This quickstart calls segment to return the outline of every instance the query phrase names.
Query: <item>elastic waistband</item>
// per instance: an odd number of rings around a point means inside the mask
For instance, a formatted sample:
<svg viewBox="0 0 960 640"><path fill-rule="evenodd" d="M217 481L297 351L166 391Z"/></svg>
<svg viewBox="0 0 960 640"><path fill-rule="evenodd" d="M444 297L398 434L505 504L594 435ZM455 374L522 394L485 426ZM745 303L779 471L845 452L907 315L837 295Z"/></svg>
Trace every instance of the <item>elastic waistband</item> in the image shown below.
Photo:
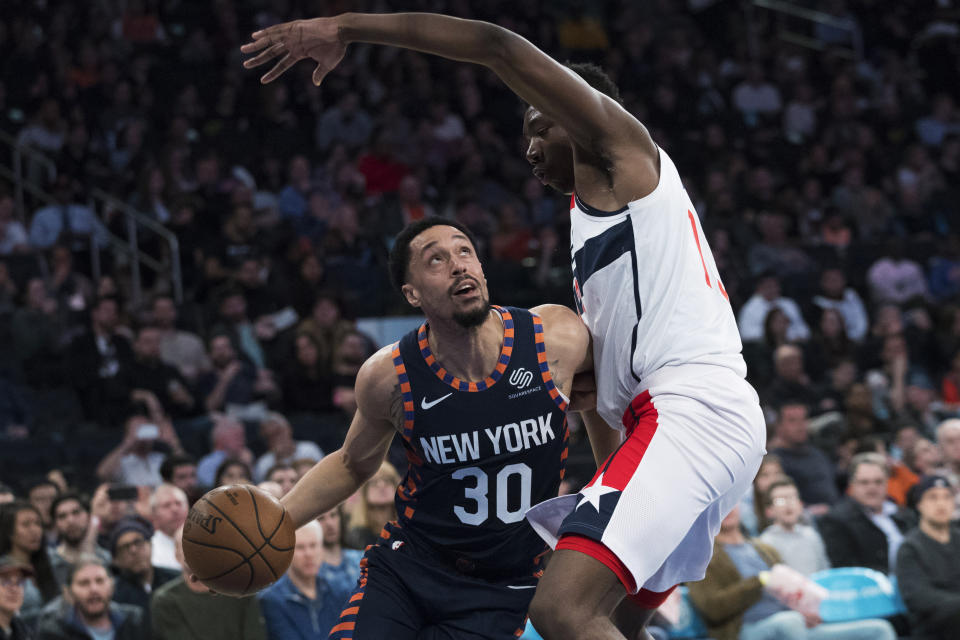
<svg viewBox="0 0 960 640"><path fill-rule="evenodd" d="M710 375L728 374L742 380L743 378L734 370L726 366L710 364L683 364L672 366L665 366L643 377L635 389L635 396L652 389L657 391L653 388L685 383L691 380Z"/></svg>

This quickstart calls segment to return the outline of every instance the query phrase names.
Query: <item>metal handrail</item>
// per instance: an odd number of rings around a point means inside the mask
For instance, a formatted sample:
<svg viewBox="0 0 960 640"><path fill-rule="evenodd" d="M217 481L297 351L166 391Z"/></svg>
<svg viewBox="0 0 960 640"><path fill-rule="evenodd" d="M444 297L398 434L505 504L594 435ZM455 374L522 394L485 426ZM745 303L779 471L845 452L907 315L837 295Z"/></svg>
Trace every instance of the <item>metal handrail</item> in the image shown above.
<svg viewBox="0 0 960 640"><path fill-rule="evenodd" d="M98 188L94 188L90 193L92 200L102 205L101 221L107 208L122 213L126 222L127 236L126 241L105 227L108 244L114 249L131 257L132 279L132 296L134 304L139 304L142 297L140 274L141 264L159 274L164 274L168 269L175 302L179 304L183 299L183 288L179 241L176 235L161 224L120 199ZM23 157L27 156L46 170L52 179L56 176L56 164L40 151L21 144L14 137L0 130L0 142L6 143L11 149L11 170L0 164L0 175L13 181L20 220L26 223L25 191L44 204L51 204L55 202L48 192L23 175ZM141 227L149 230L163 239L169 247L169 265L140 251L138 244L138 232ZM91 236L91 257L94 276L99 278L99 254L95 247L93 236Z"/></svg>
<svg viewBox="0 0 960 640"><path fill-rule="evenodd" d="M24 194L23 156L28 156L30 160L41 165L46 171L48 179L54 179L58 173L54 162L41 152L29 146L21 144L17 138L0 130L0 140L7 144L11 150L11 162L15 194L15 201L20 222L26 222L26 214Z"/></svg>
<svg viewBox="0 0 960 640"><path fill-rule="evenodd" d="M847 55L853 58L858 59L862 57L862 41L856 29L848 20L831 15L825 12L801 6L787 0L753 0L753 5L773 11L783 15L794 17L816 24L827 26L850 32L850 51ZM780 38L788 42L818 50L822 50L827 47L824 43L813 37L789 31L781 26ZM839 52L848 53L842 49L838 49Z"/></svg>
<svg viewBox="0 0 960 640"><path fill-rule="evenodd" d="M174 299L177 304L181 303L183 298L183 289L179 241L176 234L161 224L115 196L99 188L95 188L89 193L93 198L100 201L105 205L123 214L126 219L128 236L127 240L130 248L139 259L132 264L134 271L134 282L137 290L140 285L139 262L143 262L147 266L158 272L162 272L162 263L139 251L137 233L137 227L141 226L150 230L167 242L170 250L170 276Z"/></svg>

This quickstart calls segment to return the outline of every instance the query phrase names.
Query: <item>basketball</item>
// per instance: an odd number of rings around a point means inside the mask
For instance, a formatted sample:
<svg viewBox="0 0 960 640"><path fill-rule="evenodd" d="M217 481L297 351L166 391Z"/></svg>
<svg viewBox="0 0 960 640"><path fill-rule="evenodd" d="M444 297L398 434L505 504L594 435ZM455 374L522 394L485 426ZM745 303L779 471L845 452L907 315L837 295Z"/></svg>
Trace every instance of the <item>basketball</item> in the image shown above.
<svg viewBox="0 0 960 640"><path fill-rule="evenodd" d="M198 500L190 510L183 528L183 551L186 564L202 583L219 593L235 596L242 596L254 593L273 583L285 573L292 560L295 543L295 530L293 522L277 499L255 486L237 484L213 489Z"/></svg>

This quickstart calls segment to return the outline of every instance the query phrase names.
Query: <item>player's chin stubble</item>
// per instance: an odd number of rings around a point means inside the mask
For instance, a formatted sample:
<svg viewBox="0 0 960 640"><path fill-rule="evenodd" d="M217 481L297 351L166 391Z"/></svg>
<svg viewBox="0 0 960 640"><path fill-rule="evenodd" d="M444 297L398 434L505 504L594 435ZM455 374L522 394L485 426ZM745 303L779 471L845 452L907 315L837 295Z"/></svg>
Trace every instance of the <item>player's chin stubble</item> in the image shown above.
<svg viewBox="0 0 960 640"><path fill-rule="evenodd" d="M466 329L471 329L480 326L485 320L490 309L489 302L485 301L483 304L472 310L454 313L453 318L460 326Z"/></svg>

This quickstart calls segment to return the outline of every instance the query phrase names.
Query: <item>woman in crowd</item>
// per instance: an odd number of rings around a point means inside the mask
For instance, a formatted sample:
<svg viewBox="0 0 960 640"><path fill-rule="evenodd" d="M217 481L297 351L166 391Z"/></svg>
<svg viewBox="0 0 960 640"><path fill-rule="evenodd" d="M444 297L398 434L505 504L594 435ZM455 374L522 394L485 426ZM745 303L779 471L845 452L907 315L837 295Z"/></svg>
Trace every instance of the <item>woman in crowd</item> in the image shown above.
<svg viewBox="0 0 960 640"><path fill-rule="evenodd" d="M37 613L48 602L58 595L58 589L44 542L44 534L41 513L27 501L16 500L0 507L0 555L8 554L22 562L29 563L33 570L35 576L26 579L24 587L24 600L20 615L28 618Z"/></svg>

